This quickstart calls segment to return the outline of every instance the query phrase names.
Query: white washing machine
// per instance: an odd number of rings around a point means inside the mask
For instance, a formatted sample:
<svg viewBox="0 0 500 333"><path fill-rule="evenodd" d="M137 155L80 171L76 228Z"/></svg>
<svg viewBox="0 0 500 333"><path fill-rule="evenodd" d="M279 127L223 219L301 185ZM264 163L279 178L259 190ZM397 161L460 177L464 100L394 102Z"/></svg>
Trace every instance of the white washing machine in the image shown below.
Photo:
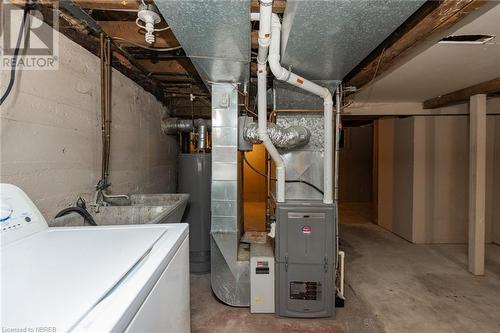
<svg viewBox="0 0 500 333"><path fill-rule="evenodd" d="M23 191L14 185L0 184L1 268L1 310L0 325L2 332L142 332L168 332L177 333L190 332L189 267L188 225L183 224L54 228L49 228L43 216Z"/></svg>

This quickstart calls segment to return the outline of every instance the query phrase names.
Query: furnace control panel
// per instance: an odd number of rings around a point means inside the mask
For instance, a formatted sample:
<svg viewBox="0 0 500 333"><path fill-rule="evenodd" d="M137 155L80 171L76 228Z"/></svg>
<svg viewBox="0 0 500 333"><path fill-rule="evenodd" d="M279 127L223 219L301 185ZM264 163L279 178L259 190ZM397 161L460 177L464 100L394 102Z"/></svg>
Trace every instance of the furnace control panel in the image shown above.
<svg viewBox="0 0 500 333"><path fill-rule="evenodd" d="M9 184L0 184L0 223L1 245L3 247L15 241L26 237L41 230L49 228L44 218L28 196L17 186Z"/></svg>

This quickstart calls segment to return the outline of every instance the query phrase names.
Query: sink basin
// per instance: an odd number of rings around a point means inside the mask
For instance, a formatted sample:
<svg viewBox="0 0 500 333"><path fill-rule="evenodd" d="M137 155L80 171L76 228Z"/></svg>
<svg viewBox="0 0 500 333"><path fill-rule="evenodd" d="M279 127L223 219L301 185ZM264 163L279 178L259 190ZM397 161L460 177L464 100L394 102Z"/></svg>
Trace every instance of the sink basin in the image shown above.
<svg viewBox="0 0 500 333"><path fill-rule="evenodd" d="M108 198L106 202L110 205L100 207L98 213L91 208L87 209L98 225L117 225L140 224L171 223L180 223L190 194L137 194L129 195L129 199L121 198ZM79 215L75 213L71 213L53 220L49 224L54 227L61 226L80 226L85 224L83 218Z"/></svg>

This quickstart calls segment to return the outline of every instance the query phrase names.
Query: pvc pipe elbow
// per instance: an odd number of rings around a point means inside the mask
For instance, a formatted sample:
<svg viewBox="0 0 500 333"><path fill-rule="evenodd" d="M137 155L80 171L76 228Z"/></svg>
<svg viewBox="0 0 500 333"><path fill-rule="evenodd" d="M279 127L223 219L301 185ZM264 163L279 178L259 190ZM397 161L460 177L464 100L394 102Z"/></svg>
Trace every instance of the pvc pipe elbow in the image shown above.
<svg viewBox="0 0 500 333"><path fill-rule="evenodd" d="M281 23L280 19L278 15L274 13L272 13L271 24L272 27L277 27L281 28Z"/></svg>
<svg viewBox="0 0 500 333"><path fill-rule="evenodd" d="M278 80L285 81L290 75L289 71L285 69L281 66L279 62L280 60L280 56L275 54L270 54L268 57L268 61L270 69L273 74Z"/></svg>
<svg viewBox="0 0 500 333"><path fill-rule="evenodd" d="M323 97L324 99L324 104L327 105L333 105L333 100L332 95L328 89L326 88L324 88L325 93Z"/></svg>
<svg viewBox="0 0 500 333"><path fill-rule="evenodd" d="M263 37L258 39L258 43L259 47L268 48L270 45L271 41L270 37Z"/></svg>
<svg viewBox="0 0 500 333"><path fill-rule="evenodd" d="M262 62L258 60L257 67L257 76L267 75L267 70L266 61Z"/></svg>

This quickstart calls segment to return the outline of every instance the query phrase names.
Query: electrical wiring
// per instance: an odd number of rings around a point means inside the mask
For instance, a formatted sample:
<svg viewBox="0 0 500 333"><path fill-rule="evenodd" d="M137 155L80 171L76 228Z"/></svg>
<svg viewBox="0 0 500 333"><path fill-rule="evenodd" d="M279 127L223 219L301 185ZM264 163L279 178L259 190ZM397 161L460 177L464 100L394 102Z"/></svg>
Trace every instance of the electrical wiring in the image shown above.
<svg viewBox="0 0 500 333"><path fill-rule="evenodd" d="M315 185L303 180L299 179L295 180L285 180L285 183L302 183L311 187L317 191L322 194L324 194L324 193L321 189L316 186ZM246 164L255 172L261 176L266 177L268 176L257 169L248 161L246 157L246 153L243 154L243 159ZM277 181L277 179L272 177L271 176L271 180L276 181Z"/></svg>
<svg viewBox="0 0 500 333"><path fill-rule="evenodd" d="M140 24L140 18L137 18L136 21L136 25L141 28L145 30L146 30L146 27L144 25ZM165 31L170 29L169 25L168 27L160 28L155 28L154 31L157 32Z"/></svg>
<svg viewBox="0 0 500 333"><path fill-rule="evenodd" d="M182 48L182 46L178 46L167 48L157 48L146 46L136 42L132 41L119 37L111 37L113 40L125 42L130 44L144 49L156 51L161 52L165 52L178 50Z"/></svg>
<svg viewBox="0 0 500 333"><path fill-rule="evenodd" d="M26 23L28 19L30 8L29 4L27 0L25 4L23 16L20 29L17 40L13 58L12 58L10 78L9 83L5 92L2 96L0 100L0 104L1 106L10 94L14 85L15 81L17 63L17 59L19 55L20 50L20 46L23 34L25 33L25 29Z"/></svg>

